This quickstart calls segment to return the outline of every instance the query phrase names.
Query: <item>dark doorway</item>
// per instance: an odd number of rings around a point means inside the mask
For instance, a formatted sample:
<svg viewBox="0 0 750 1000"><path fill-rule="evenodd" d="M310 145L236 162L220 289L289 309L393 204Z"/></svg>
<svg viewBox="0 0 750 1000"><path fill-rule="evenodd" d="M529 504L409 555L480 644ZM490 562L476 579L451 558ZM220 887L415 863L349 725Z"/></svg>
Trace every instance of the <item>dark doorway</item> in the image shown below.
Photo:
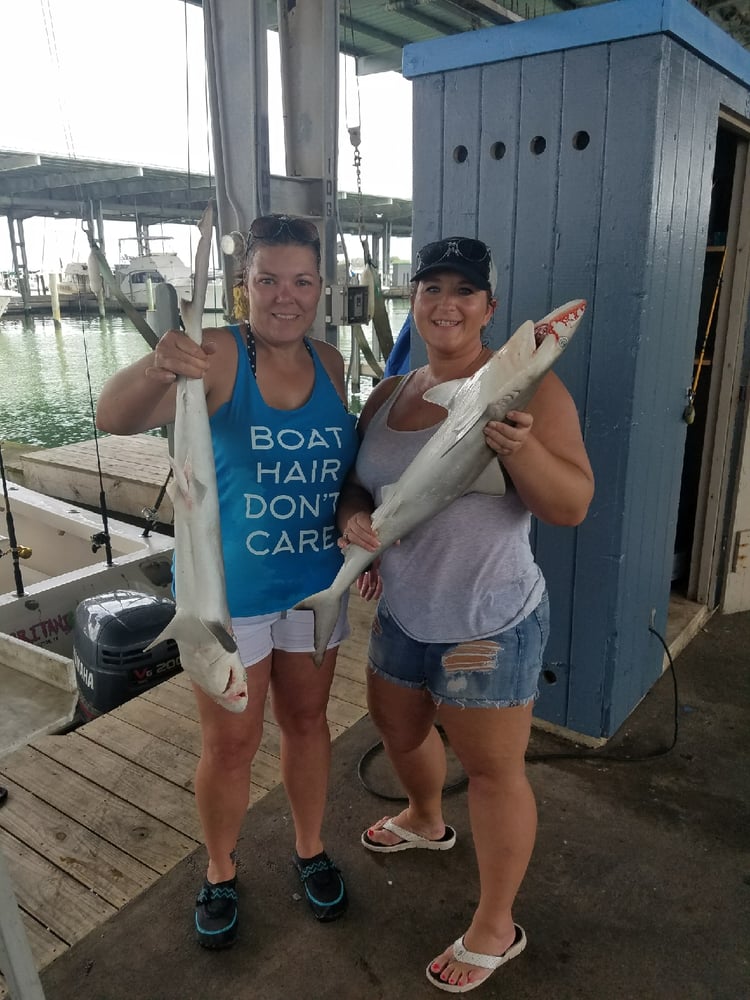
<svg viewBox="0 0 750 1000"><path fill-rule="evenodd" d="M693 369L694 397L692 401L691 421L687 427L677 524L672 578L673 589L684 596L687 591L697 509L699 486L715 347L718 304L724 269L738 138L732 131L718 127L707 243Z"/></svg>

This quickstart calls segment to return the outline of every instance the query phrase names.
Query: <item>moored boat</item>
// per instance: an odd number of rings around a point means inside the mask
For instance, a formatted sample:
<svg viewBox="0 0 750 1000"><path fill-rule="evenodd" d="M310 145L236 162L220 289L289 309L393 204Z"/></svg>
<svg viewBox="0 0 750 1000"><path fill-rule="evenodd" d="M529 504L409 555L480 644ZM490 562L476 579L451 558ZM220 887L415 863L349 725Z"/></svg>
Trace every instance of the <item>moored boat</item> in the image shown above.
<svg viewBox="0 0 750 1000"><path fill-rule="evenodd" d="M10 303L21 299L20 294L14 290L1 286L0 287L0 318L5 313Z"/></svg>
<svg viewBox="0 0 750 1000"><path fill-rule="evenodd" d="M0 497L0 688L0 756L43 733L61 731L73 723L78 700L73 645L76 608L86 599L102 594L127 591L159 598L171 597L171 564L173 538L155 531L144 537L142 528L114 519L107 519L112 561L108 563L100 515L8 482L8 504ZM6 516L9 505L17 549L23 557L14 563ZM21 574L21 594L18 590L16 572Z"/></svg>
<svg viewBox="0 0 750 1000"><path fill-rule="evenodd" d="M137 309L146 309L150 307L149 298L157 284L167 282L174 287L179 297L192 299L192 272L175 252L160 252L128 258L125 263L117 264L113 272L121 290ZM223 282L220 276L215 276L209 279L204 312L223 312Z"/></svg>

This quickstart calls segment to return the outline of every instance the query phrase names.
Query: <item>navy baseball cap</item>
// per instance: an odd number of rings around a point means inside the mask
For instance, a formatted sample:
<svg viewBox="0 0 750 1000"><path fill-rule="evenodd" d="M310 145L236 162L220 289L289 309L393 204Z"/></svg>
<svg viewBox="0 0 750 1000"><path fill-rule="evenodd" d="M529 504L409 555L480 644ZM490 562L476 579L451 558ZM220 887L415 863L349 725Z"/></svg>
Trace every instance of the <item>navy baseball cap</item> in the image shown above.
<svg viewBox="0 0 750 1000"><path fill-rule="evenodd" d="M443 270L458 272L478 288L494 293L497 276L490 249L486 244L479 240L471 238L454 236L427 244L418 251L416 259L416 269L411 280L416 281L430 273Z"/></svg>

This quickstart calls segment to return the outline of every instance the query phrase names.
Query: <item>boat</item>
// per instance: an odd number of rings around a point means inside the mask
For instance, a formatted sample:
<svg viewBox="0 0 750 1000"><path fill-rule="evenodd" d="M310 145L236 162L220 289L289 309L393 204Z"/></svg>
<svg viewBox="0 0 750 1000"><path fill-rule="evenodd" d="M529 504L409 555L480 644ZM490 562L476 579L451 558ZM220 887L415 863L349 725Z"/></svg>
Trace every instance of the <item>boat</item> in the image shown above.
<svg viewBox="0 0 750 1000"><path fill-rule="evenodd" d="M158 252L126 258L124 262L116 265L113 272L121 290L137 309L145 310L153 307L153 298L154 286L160 283L167 282L175 288L179 297L190 299L192 295L193 284L192 271L175 252ZM210 275L206 297L205 312L223 312L223 281L220 275Z"/></svg>
<svg viewBox="0 0 750 1000"><path fill-rule="evenodd" d="M14 290L0 285L0 317L3 316L11 302L17 300L21 299L20 294Z"/></svg>
<svg viewBox="0 0 750 1000"><path fill-rule="evenodd" d="M112 558L108 565L101 515L7 481L8 503L0 496L0 714L0 758L39 735L63 731L74 723L79 699L73 643L76 611L80 603L100 595L131 593L171 599L171 561L174 543L173 537L153 531L144 537L142 528L109 517L108 526ZM19 596L7 520L8 506L11 512L22 585Z"/></svg>

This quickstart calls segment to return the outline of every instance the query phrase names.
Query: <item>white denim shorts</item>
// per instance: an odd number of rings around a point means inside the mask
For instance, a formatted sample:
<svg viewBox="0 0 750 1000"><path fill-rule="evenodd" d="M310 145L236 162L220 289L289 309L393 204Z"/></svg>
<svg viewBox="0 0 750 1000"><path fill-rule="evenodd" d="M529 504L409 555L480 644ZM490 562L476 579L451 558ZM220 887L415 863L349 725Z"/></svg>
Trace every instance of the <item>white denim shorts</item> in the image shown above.
<svg viewBox="0 0 750 1000"><path fill-rule="evenodd" d="M307 610L290 610L284 612L248 617L232 618L232 626L240 657L244 666L249 667L264 659L275 649L290 652L314 652L314 612ZM338 646L350 633L347 614L348 596L346 592L342 601L339 617L328 645L328 649Z"/></svg>

